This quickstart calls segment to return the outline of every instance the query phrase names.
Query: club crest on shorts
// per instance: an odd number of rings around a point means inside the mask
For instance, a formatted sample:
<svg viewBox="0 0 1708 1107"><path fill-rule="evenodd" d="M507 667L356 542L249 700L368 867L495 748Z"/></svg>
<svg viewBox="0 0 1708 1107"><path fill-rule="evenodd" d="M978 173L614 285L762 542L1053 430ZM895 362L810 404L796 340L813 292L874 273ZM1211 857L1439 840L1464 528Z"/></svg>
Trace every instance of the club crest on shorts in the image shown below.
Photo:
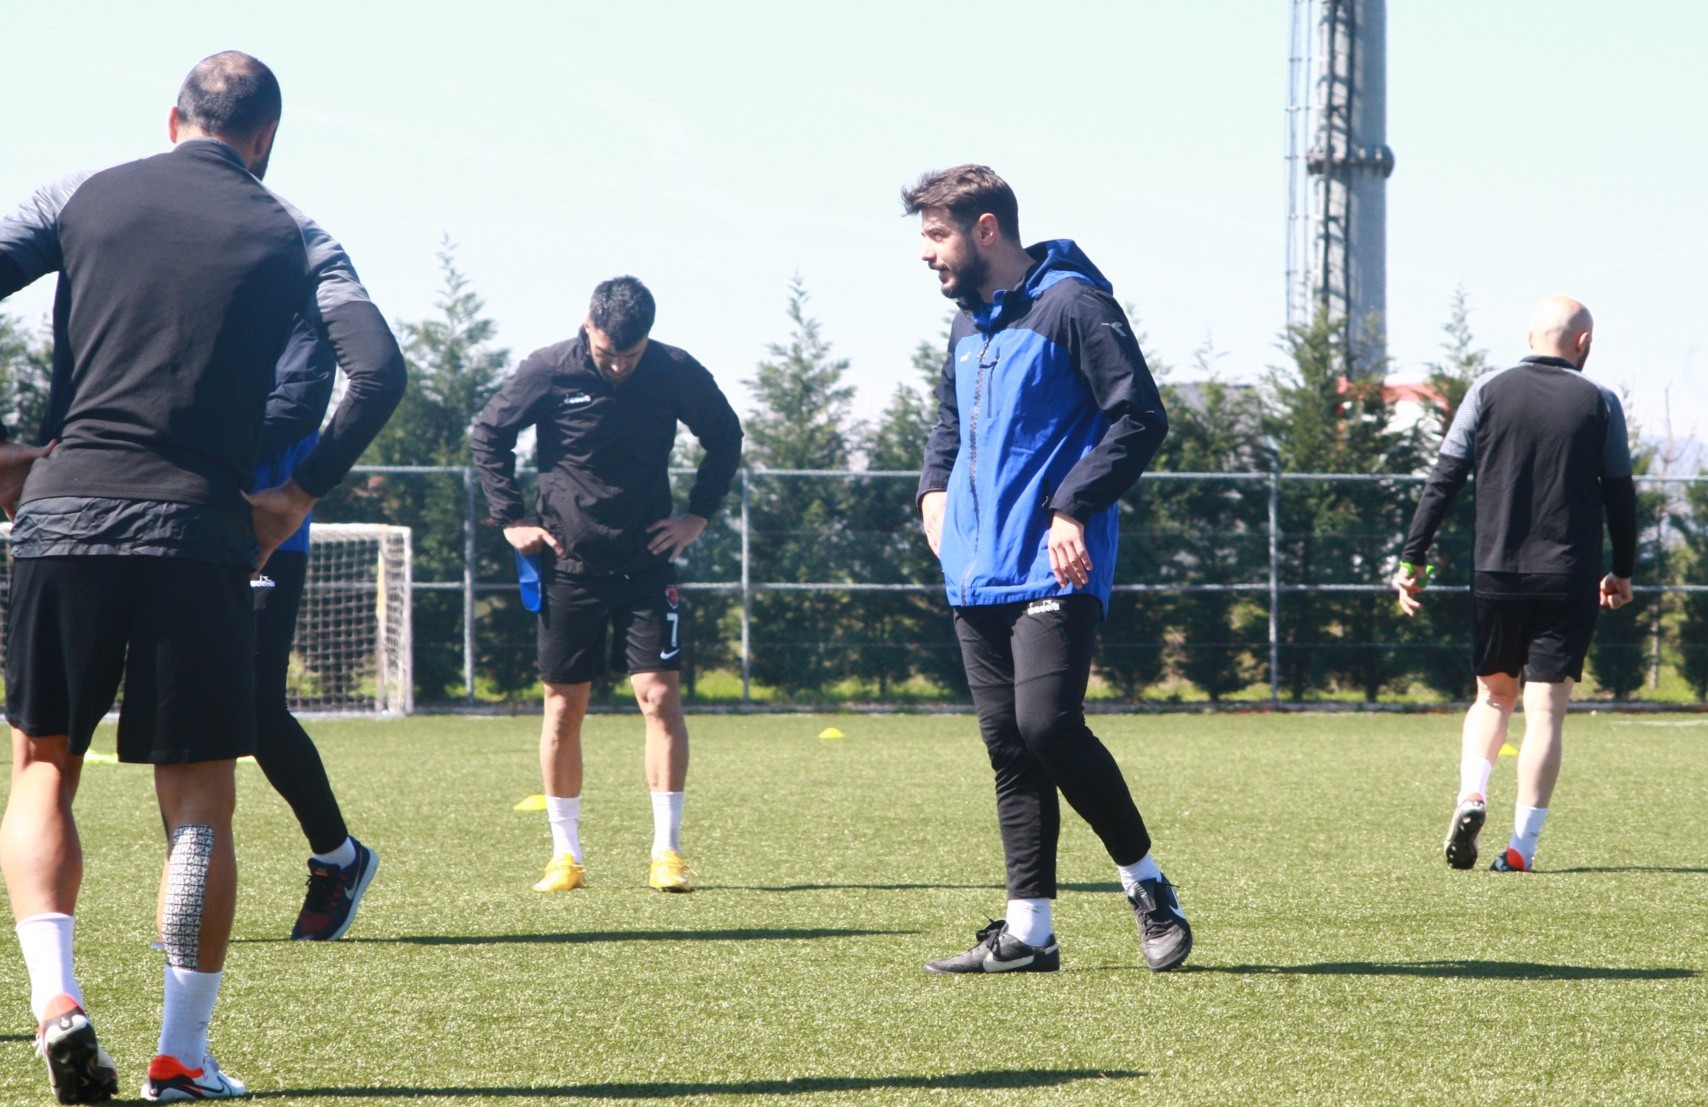
<svg viewBox="0 0 1708 1107"><path fill-rule="evenodd" d="M666 586L665 593L665 598L670 608L678 608L680 601L679 592L674 584Z"/></svg>

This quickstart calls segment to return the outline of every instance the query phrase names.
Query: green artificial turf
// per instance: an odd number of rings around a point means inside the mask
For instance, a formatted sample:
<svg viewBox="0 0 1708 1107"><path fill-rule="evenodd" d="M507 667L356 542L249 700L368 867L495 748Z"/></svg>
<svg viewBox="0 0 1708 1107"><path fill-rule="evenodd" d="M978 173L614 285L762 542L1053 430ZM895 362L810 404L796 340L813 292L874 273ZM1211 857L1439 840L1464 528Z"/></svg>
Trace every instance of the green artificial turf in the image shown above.
<svg viewBox="0 0 1708 1107"><path fill-rule="evenodd" d="M701 883L692 896L663 896L644 888L650 825L635 716L590 719L583 823L590 887L568 895L531 892L550 852L544 815L511 810L538 787L535 717L312 722L354 831L382 854L381 872L347 940L325 946L284 941L303 888L305 847L288 811L252 765L239 767L240 909L213 1037L216 1055L260 1095L288 1104L617 1102L740 1104L1452 1104L1701 1103L1708 1094L1708 717L1580 715L1570 719L1564 776L1534 875L1448 871L1439 850L1456 783L1457 716L1293 715L1094 716L1127 776L1198 935L1187 970L1159 977L1142 968L1132 918L1096 838L1069 813L1061 837L1060 974L959 978L924 974L923 960L962 949L1004 901L988 764L967 716L697 716L684 845ZM88 862L77 932L80 975L98 1028L133 1095L157 1033L162 958L148 949L162 840L146 769L89 764L78 806ZM0 1102L50 1103L42 1066L32 1057L23 962L8 939L0 943L0 993L11 1006L0 1039ZM1502 758L1493 781L1485 861L1509 831L1513 759Z"/></svg>

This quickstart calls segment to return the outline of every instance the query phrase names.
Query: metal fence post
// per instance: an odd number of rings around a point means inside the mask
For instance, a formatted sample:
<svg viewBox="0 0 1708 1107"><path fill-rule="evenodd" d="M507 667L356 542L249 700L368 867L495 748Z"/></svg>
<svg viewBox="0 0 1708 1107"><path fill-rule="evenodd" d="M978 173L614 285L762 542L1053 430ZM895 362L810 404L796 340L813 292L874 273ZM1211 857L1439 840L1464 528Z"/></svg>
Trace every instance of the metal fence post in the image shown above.
<svg viewBox="0 0 1708 1107"><path fill-rule="evenodd" d="M744 466L741 471L741 572L740 587L741 685L741 701L744 706L751 705L750 685L751 681L750 600L751 573L750 568L750 491L749 470Z"/></svg>
<svg viewBox="0 0 1708 1107"><path fill-rule="evenodd" d="M475 472L472 466L463 466L462 471L465 491L463 609L464 634L463 639L463 661L466 704L475 705L475 606L476 584L476 511Z"/></svg>
<svg viewBox="0 0 1708 1107"><path fill-rule="evenodd" d="M1272 468L1269 475L1268 520L1269 564L1269 664L1272 705L1278 705L1280 700L1279 644L1279 603L1280 593L1279 570L1279 509L1280 477L1279 468Z"/></svg>

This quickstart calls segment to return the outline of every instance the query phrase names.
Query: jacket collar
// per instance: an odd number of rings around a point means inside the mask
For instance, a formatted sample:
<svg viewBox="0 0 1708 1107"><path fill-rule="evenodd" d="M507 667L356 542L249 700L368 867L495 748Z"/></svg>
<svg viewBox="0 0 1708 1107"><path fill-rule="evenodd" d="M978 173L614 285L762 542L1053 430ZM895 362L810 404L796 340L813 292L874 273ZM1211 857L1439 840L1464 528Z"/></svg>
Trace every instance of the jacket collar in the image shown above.
<svg viewBox="0 0 1708 1107"><path fill-rule="evenodd" d="M1581 371L1579 367L1565 359L1553 356L1543 355L1532 355L1521 360L1525 364L1541 365L1570 370L1576 372Z"/></svg>

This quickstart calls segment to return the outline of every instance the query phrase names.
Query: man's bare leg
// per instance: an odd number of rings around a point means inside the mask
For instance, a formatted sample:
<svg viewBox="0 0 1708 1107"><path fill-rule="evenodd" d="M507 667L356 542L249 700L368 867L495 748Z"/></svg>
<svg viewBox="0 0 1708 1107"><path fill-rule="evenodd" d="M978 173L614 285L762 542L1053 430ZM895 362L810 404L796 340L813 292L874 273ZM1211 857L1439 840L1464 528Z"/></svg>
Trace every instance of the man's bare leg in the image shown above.
<svg viewBox="0 0 1708 1107"><path fill-rule="evenodd" d="M31 739L15 727L11 730L13 762L9 795L0 828L0 862L30 980L32 1009L39 1023L59 996L64 995L80 1006L83 1000L72 966L73 919L83 872L83 855L72 811L84 758L70 754L66 735Z"/></svg>
<svg viewBox="0 0 1708 1107"><path fill-rule="evenodd" d="M681 847L680 836L685 785L689 758L689 739L680 699L680 678L677 672L647 672L631 674L631 684L645 721L645 771L652 802L654 833L649 884L660 891L685 892L691 889Z"/></svg>
<svg viewBox="0 0 1708 1107"><path fill-rule="evenodd" d="M166 955L164 1015L157 1053L175 1060L188 1070L201 1070L206 1064L208 1027L219 990L234 917L237 887L237 867L232 825L235 802L235 760L155 765L156 793L167 834L168 858L160 901L160 932Z"/></svg>
<svg viewBox="0 0 1708 1107"><path fill-rule="evenodd" d="M579 832L579 809L583 778L581 729L590 697L591 682L569 684L546 682L539 753L547 813L553 841L553 858L543 878L534 886L536 891L566 891L581 887L584 880Z"/></svg>
<svg viewBox="0 0 1708 1107"><path fill-rule="evenodd" d="M1486 793L1493 764L1506 740L1512 715L1518 700L1518 677L1497 673L1477 676L1478 695L1463 721L1459 789L1456 806L1444 844L1444 852L1449 866L1458 869L1469 869L1475 864L1479 851L1481 830L1486 818Z"/></svg>
<svg viewBox="0 0 1708 1107"><path fill-rule="evenodd" d="M1570 677L1554 683L1530 682L1523 688L1525 731L1517 765L1518 778L1513 830L1505 860L1508 867L1528 869L1533 865L1538 839L1546 819L1561 765L1563 749L1563 729L1574 685ZM1512 852L1517 852L1523 866L1513 864Z"/></svg>

